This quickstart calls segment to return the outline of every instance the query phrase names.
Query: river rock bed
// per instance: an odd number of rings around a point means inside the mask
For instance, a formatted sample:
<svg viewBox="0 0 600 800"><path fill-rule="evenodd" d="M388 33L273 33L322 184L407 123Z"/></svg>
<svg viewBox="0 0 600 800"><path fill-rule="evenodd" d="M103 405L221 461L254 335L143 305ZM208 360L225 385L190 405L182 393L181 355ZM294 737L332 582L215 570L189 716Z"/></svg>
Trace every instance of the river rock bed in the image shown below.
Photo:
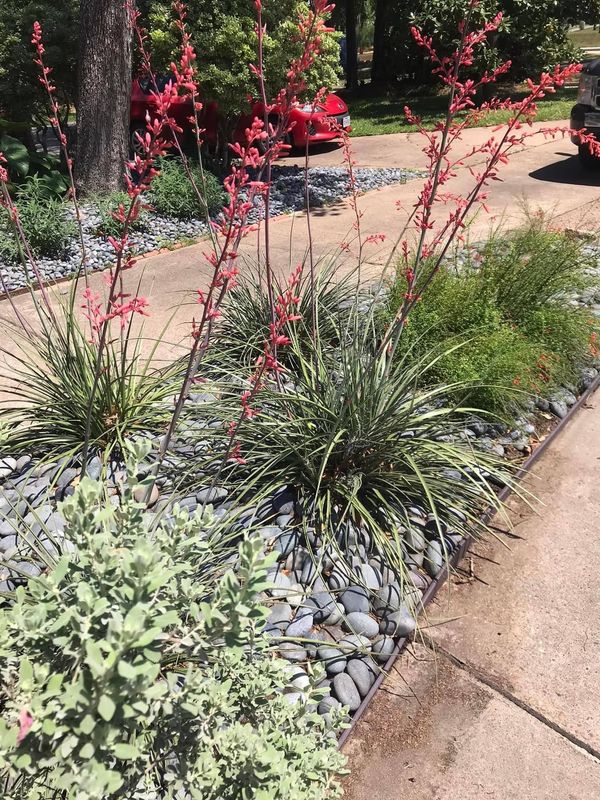
<svg viewBox="0 0 600 800"><path fill-rule="evenodd" d="M140 255L173 245L179 242L197 239L209 233L207 221L198 219L182 220L149 211L144 229L132 232L130 239L132 252ZM304 170L298 167L274 165L273 170L273 183L270 204L272 216L300 211L305 209ZM309 200L311 207L324 207L349 196L348 171L343 167L311 167L309 171ZM106 269L114 260L114 251L107 238L97 233L101 220L96 207L90 204L82 204L82 225L84 246L86 251L88 268L93 271ZM41 276L48 281L60 280L77 273L81 265L81 247L77 234L60 257L38 257L37 262ZM354 171L356 191L360 193L423 176L419 171L396 168L358 168ZM4 263L0 261L0 272L7 290L12 291L23 288L33 282L33 276L20 264ZM255 208L250 214L249 221L254 224L265 215L261 200L257 198ZM66 213L74 218L72 207L66 206Z"/></svg>
<svg viewBox="0 0 600 800"><path fill-rule="evenodd" d="M325 542L302 520L302 506L295 491L284 483L280 490L239 514L226 486L209 486L185 493L174 492L167 477L159 476L148 513L167 512L175 503L192 513L210 504L217 519L232 517L241 537L250 530L264 541L264 551L277 553L277 563L269 575L274 585L264 598L271 611L264 632L273 639L273 645L289 663L294 678L286 691L290 702L302 702L313 663L319 662L326 672L319 685L331 691L318 705L319 714L327 714L335 705L347 706L351 714L356 710L372 686L399 639L410 635L415 629L422 595L462 543L462 534L443 523L441 534L433 518L417 503L407 508L407 519L397 523L397 532L402 538L403 575L399 575L384 561L367 529L345 522L336 536L336 546ZM39 538L39 543L52 555L69 546L58 502L72 493L82 474L78 462L61 461L36 465L31 456L12 456L4 452L0 457L0 592L10 591L29 577L39 575L43 566L32 557L31 541L22 531L30 528ZM539 419L532 412L516 421L510 430L505 424L473 418L460 433L477 447L507 457L529 453ZM531 411L538 409L559 418L573 405L577 394L592 384L599 371L590 366L581 373L580 387L564 387L553 400L531 401ZM118 503L118 488L125 479L124 464L110 463L105 474L112 502ZM175 441L169 457L172 468L191 456L184 437ZM85 474L99 480L104 467L98 454L89 461ZM197 397L192 402L210 404L210 396Z"/></svg>

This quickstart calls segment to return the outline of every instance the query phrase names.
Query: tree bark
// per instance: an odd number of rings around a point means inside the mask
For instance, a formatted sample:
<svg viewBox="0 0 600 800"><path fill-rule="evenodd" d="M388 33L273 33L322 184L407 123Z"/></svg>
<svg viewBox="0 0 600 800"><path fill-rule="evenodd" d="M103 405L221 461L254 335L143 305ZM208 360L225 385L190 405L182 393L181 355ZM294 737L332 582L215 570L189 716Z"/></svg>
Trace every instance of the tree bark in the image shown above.
<svg viewBox="0 0 600 800"><path fill-rule="evenodd" d="M122 186L125 161L128 157L130 104L132 71L132 32L130 16L124 0L81 0L78 76L76 179L78 190L85 194L113 192Z"/></svg>
<svg viewBox="0 0 600 800"><path fill-rule="evenodd" d="M358 53L357 30L357 13L356 0L346 0L345 4L346 10L346 83L348 88L354 91L358 86Z"/></svg>
<svg viewBox="0 0 600 800"><path fill-rule="evenodd" d="M373 55L371 75L371 79L374 84L382 84L386 82L385 49L386 44L385 40L386 22L386 4L387 0L376 0L375 9L374 35L373 48Z"/></svg>

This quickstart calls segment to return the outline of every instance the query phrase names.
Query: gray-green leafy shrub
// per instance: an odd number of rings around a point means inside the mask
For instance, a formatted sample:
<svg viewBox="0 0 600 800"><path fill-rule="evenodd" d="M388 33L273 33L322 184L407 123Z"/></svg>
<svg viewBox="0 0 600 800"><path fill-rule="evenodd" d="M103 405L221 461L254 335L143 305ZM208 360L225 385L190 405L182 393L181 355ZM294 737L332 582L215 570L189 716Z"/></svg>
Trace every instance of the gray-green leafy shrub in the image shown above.
<svg viewBox="0 0 600 800"><path fill-rule="evenodd" d="M309 709L310 690L304 702L291 704L281 690L290 683L288 663L271 655L266 638L259 633L268 613L257 598L268 585L266 575L270 561L264 559L256 540L241 543L236 571L222 572L222 559L232 552L232 539L206 516L175 511L171 518L151 523L133 497L135 480L131 477L118 512L104 496L102 485L86 478L62 508L68 537L76 547L75 554L63 556L52 571L18 590L14 606L2 610L0 618L0 657L2 665L0 739L0 771L6 800L123 800L127 798L192 798L196 800L321 800L340 796L335 777L343 762L325 722ZM136 459L129 463L129 476L136 474ZM148 450L138 447L137 457L144 457Z"/></svg>
<svg viewBox="0 0 600 800"><path fill-rule="evenodd" d="M213 174L190 163L190 169L195 183L203 200L199 198L180 160L173 158L162 158L159 166L160 172L153 181L149 197L150 203L157 212L181 219L188 219L195 218L202 219L221 208L225 201L225 195L222 185Z"/></svg>
<svg viewBox="0 0 600 800"><path fill-rule="evenodd" d="M76 232L75 223L67 217L64 203L55 197L49 196L45 188L36 177L30 177L19 189L17 193L16 204L23 229L32 252L37 256L58 256L63 253ZM0 245L3 257L15 261L20 259L20 250L13 227L6 210L0 208L0 241L8 239L13 245Z"/></svg>

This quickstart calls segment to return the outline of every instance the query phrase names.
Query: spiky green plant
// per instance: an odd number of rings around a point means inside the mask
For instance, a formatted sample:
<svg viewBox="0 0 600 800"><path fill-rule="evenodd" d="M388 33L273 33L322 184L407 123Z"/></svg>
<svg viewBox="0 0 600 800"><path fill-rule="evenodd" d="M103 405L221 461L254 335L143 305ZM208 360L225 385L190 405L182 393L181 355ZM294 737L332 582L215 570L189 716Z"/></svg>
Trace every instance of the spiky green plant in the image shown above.
<svg viewBox="0 0 600 800"><path fill-rule="evenodd" d="M296 338L298 348L306 350L316 335L324 346L335 347L339 345L339 337L345 331L349 319L361 302L366 302L366 294L358 285L356 273L351 272L341 278L339 271L339 264L335 258L329 258L325 263L316 264L316 276L313 282L308 265L304 268L297 293L300 298L297 310L303 321L302 326L287 326L288 332L293 331ZM214 349L228 356L232 362L248 366L254 364L257 356L261 356L271 320L268 294L263 281L255 274L251 272L240 279L240 284L228 294L223 310L223 320L217 332L217 345ZM295 357L295 351L282 348L279 356L285 364ZM274 291L275 297L286 289L284 285L275 279Z"/></svg>
<svg viewBox="0 0 600 800"><path fill-rule="evenodd" d="M58 304L55 316L51 318L38 304L37 329L15 325L5 327L3 351L8 366L2 377L2 404L0 419L7 424L6 447L12 452L33 452L55 457L79 453L85 440L88 412L90 408L90 446L107 451L122 448L125 438L140 432L161 430L169 419L169 402L182 376L180 363L161 368L152 363L158 342L150 343L148 355L142 356L143 334L132 335L129 326L121 335L109 340L104 350L97 388L93 390L99 348L90 339L90 328L80 321L72 297L67 305Z"/></svg>
<svg viewBox="0 0 600 800"><path fill-rule="evenodd" d="M320 536L335 547L347 523L367 528L380 555L400 575L403 571L403 530L411 527L412 506L423 506L440 535L448 528L458 533L483 527L479 515L485 506L501 508L491 482L511 482L505 467L496 457L477 451L460 436L465 415L474 413L472 408L457 408L450 398L462 385L422 387L424 376L436 363L407 353L386 370L386 357L375 356L377 341L368 317L355 317L351 336L340 335L335 366L321 339L312 342L300 331L290 347L296 368L290 375L296 388L292 392L265 387L252 401L254 416L241 422L234 436L245 464L229 467L228 477L258 494L288 483L297 490L307 524L315 526ZM239 396L225 393L213 413L220 413L225 421L239 416Z"/></svg>

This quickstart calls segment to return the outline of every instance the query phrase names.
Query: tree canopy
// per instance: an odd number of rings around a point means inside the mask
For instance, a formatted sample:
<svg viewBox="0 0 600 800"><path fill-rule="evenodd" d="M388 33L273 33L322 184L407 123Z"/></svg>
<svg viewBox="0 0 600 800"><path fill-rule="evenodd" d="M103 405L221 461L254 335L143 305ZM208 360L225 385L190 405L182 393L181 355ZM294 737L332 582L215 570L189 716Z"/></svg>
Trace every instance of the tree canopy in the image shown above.
<svg viewBox="0 0 600 800"><path fill-rule="evenodd" d="M580 54L568 36L569 27L581 20L595 24L600 18L600 0L482 0L472 12L472 23L481 23L490 19L501 10L504 16L503 24L497 34L493 35L481 52L481 66L489 67L509 59L512 63L509 79L520 80L560 63L579 60ZM379 76L391 81L411 76L419 80L427 80L430 69L421 50L413 43L410 29L413 24L433 37L443 54L456 44L458 23L468 15L469 0L378 0L376 10L377 22L381 35L376 43Z"/></svg>
<svg viewBox="0 0 600 800"><path fill-rule="evenodd" d="M74 103L76 88L76 63L78 32L79 0L62 0L58 3L47 0L33 0L27 3L20 0L3 0L0 4L0 117L9 122L20 124L25 133L33 120L47 118L47 99L38 79L38 71L33 62L33 50L31 44L33 21L38 20L43 22L46 47L46 62L53 70L53 79L57 86L61 102L66 107Z"/></svg>
<svg viewBox="0 0 600 800"><path fill-rule="evenodd" d="M248 66L257 60L256 20L254 3L249 0L225 0L215 3L204 0L190 0L187 4L188 21L198 58L198 75L202 98L208 101L216 101L224 115L231 118L248 109L248 96L257 96L257 83ZM308 3L301 0L264 0L263 5L263 17L267 30L264 45L265 71L268 96L273 97L286 82L286 75L292 60L301 53L297 24L300 14L308 13ZM156 0L148 5L146 12L156 66L159 70L167 65L177 47L178 37L173 23L168 0ZM307 76L307 96L313 94L321 88L335 86L338 80L339 56L338 36L332 33L324 36L321 54Z"/></svg>

